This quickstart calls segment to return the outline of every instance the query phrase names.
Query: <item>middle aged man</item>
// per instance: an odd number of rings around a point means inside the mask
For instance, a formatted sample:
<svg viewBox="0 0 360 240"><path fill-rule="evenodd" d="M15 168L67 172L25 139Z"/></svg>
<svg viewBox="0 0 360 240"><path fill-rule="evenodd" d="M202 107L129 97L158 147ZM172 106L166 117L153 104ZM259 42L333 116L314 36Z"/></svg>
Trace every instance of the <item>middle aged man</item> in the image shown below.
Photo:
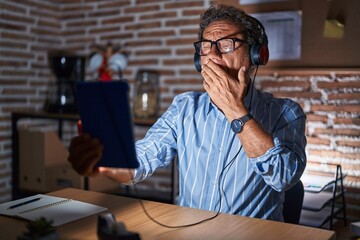
<svg viewBox="0 0 360 240"><path fill-rule="evenodd" d="M278 99L267 93L263 93L256 89L251 78L258 64L267 62L263 58L262 47L267 44L265 31L259 22L235 7L220 5L215 5L206 10L201 18L198 42L194 43L203 81L205 93L193 92L184 93L175 97L173 103L150 129L144 139L136 142L137 155L140 166L129 174L129 170L94 167L101 158L103 145L86 133L76 137L71 141L69 160L77 172L85 176L104 175L123 183L136 183L151 175L157 168L167 166L177 154L178 158L179 178L179 205L184 206L266 219L282 221L282 205L284 198L284 191L290 188L300 179L306 164L305 148L306 144L305 131L305 115L298 104L288 99ZM254 51L253 47L258 45L262 46Z"/></svg>

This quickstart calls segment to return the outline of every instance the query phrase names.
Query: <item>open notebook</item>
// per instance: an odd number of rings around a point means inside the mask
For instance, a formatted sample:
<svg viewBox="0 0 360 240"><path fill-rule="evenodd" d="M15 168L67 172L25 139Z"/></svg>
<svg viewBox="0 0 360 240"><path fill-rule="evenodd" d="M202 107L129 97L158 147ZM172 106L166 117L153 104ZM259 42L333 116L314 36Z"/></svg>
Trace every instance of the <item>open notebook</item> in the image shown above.
<svg viewBox="0 0 360 240"><path fill-rule="evenodd" d="M33 196L12 201L0 204L0 214L14 217L18 217L29 220L33 221L43 217L47 219L53 221L52 226L57 226L105 211L107 210L107 208L96 205L83 202L71 199L50 196L41 194L38 194Z"/></svg>

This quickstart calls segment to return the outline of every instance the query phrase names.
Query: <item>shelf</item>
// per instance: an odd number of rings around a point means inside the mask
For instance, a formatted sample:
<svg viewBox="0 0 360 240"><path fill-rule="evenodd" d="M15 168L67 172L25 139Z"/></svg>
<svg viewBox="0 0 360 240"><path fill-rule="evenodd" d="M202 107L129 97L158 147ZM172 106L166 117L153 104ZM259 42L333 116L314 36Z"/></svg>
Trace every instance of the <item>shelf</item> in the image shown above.
<svg viewBox="0 0 360 240"><path fill-rule="evenodd" d="M306 192L304 195L303 209L308 210L315 211L319 211L325 207L326 205L330 203L333 198L333 193L331 192L322 192L318 193ZM342 193L341 192L337 192L335 198L336 199L340 197L341 197Z"/></svg>
<svg viewBox="0 0 360 240"><path fill-rule="evenodd" d="M327 206L320 211L316 212L308 210L302 210L299 224L309 226L321 228L325 225L325 223L329 221L331 217L331 206ZM334 211L334 216L336 216L341 210L341 208L335 206Z"/></svg>
<svg viewBox="0 0 360 240"><path fill-rule="evenodd" d="M305 188L304 199L299 223L303 225L331 229L336 219L342 219L345 225L347 224L346 217L345 190L343 184L344 174L343 176L341 165L332 165L336 168L334 176L320 176L304 174L302 178ZM338 216L342 212L342 217Z"/></svg>

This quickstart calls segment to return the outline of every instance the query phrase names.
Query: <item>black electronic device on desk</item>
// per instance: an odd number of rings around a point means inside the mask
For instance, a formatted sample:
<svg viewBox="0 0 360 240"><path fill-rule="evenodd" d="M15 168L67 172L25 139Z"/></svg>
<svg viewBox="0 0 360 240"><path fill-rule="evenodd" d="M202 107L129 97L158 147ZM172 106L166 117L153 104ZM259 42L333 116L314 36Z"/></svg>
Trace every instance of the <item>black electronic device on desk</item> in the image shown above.
<svg viewBox="0 0 360 240"><path fill-rule="evenodd" d="M123 81L116 81L102 82L99 81L95 82L80 82L76 84L77 101L80 117L82 124L83 131L100 140L104 147L103 156L97 165L105 167L126 168L137 168L139 164L136 157L134 140L132 119L129 101L129 87L127 82Z"/></svg>

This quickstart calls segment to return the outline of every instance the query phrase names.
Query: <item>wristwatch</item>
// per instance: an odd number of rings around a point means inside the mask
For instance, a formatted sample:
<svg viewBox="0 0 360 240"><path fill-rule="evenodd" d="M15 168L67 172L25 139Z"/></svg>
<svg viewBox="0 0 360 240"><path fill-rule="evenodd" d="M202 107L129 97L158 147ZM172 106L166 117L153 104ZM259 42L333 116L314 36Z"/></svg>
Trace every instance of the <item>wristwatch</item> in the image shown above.
<svg viewBox="0 0 360 240"><path fill-rule="evenodd" d="M253 118L251 114L247 114L242 117L237 119L232 120L231 124L231 128L233 132L238 133L240 133L242 131L244 124L248 121Z"/></svg>

